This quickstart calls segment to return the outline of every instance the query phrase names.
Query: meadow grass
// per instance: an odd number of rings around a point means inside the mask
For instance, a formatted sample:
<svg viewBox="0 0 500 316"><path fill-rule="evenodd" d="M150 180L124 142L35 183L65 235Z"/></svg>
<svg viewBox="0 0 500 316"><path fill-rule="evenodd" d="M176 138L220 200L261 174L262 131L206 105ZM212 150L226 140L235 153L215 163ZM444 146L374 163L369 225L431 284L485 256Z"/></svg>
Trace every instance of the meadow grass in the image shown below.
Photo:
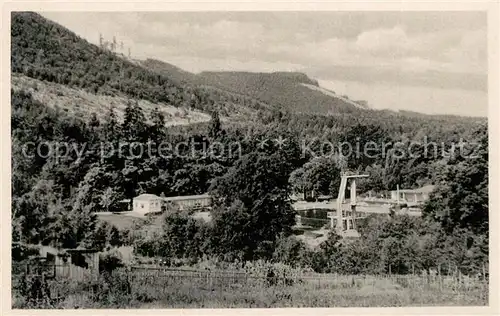
<svg viewBox="0 0 500 316"><path fill-rule="evenodd" d="M488 295L487 288L480 286L471 287L466 289L457 289L438 287L434 285L418 286L402 286L387 278L372 278L370 282L335 282L331 280L312 279L300 280L291 285L268 285L265 280L248 278L171 277L148 277L127 278L113 276L109 283L100 281L93 284L78 284L71 281L58 286L57 293L64 293L59 301L53 302L51 306L38 306L54 308L243 308L312 307L391 307L414 306L483 306L488 304ZM22 297L14 296L13 308L27 308Z"/></svg>

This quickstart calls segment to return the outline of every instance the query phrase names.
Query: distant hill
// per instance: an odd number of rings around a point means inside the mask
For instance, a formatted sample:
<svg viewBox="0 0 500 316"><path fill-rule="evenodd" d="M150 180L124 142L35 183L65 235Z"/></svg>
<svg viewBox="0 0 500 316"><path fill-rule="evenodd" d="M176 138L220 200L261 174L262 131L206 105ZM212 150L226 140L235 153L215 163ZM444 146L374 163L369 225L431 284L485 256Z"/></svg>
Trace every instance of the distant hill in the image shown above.
<svg viewBox="0 0 500 316"><path fill-rule="evenodd" d="M161 74L168 77L175 82L179 84L187 84L189 85L195 83L195 79L196 75L180 68L174 65L161 61L154 59L149 59L140 61L139 62L140 65L146 68Z"/></svg>
<svg viewBox="0 0 500 316"><path fill-rule="evenodd" d="M365 108L332 93L325 93L316 80L309 78L306 74L295 72L256 73L250 72L204 72L197 74L191 73L165 62L148 58L140 64L145 67L162 75L167 76L178 83L201 87L208 87L215 88L232 94L243 95L269 105L280 110L288 110L299 113L306 113L323 114L352 112L359 108Z"/></svg>
<svg viewBox="0 0 500 316"><path fill-rule="evenodd" d="M24 12L12 13L11 61L12 71L38 80L56 83L74 89L82 89L92 94L131 99L146 100L154 104L195 109L207 112L217 110L227 117L234 114L243 120L245 115L255 115L256 110L286 111L305 114L336 115L352 114L357 117L373 116L373 111L361 102L354 101L319 86L317 81L302 73L292 72L259 73L245 72L205 72L194 74L162 61L148 59L144 61L132 60L99 47L88 42L66 28L43 17L36 13ZM422 117L418 113L400 112L402 116Z"/></svg>
<svg viewBox="0 0 500 316"><path fill-rule="evenodd" d="M325 94L320 91L311 89L304 84L318 87L317 81L311 79L304 74L300 73L288 73L284 72L268 73L232 72L201 72L196 78L198 83L248 95L258 100L275 106L281 109L289 110L293 112L302 113L329 114L330 113L348 113L357 111L356 107L335 96Z"/></svg>
<svg viewBox="0 0 500 316"><path fill-rule="evenodd" d="M28 86L35 85L39 87L40 91L34 91L35 98L43 99L43 103L50 106L56 104L71 104L81 107L70 112L77 114L103 111L102 107L108 107L112 104L118 107L128 100L138 100L147 113L151 107L159 106L172 115L173 125L184 123L183 115L192 122L205 121L205 118L195 113L201 111L206 113L217 109L223 116L248 120L258 109L266 107L258 102L241 102L242 98L206 89L195 89L189 73L171 65L151 60L142 61L130 59L90 43L64 27L33 12L16 12L12 15L11 58L11 65L13 76L12 84L17 89L24 89ZM179 115L171 108L183 108Z"/></svg>
<svg viewBox="0 0 500 316"><path fill-rule="evenodd" d="M43 17L37 13L25 12L16 12L12 14L11 33L11 63L12 73L20 75L19 87L23 87L28 80L22 76L60 85L38 85L42 87L51 87L51 97L55 100L46 100L45 104L55 104L61 92L78 99L89 101L87 109L99 110L99 105L106 104L105 99L95 100L92 95L113 97L113 102L123 100L145 100L139 103L154 106L179 107L207 113L216 110L224 117L248 123L263 117L262 113L289 112L304 115L323 115L334 116L338 120L349 114L349 121L371 122L392 121L412 117L424 122L433 118L439 121L455 118L447 117L436 117L410 112L388 112L369 109L363 102L351 100L319 86L317 81L302 73L292 72L259 73L245 72L205 72L194 74L162 61L148 59L144 61L128 59L124 56L99 47L88 42L66 28ZM35 93L44 98L43 91ZM75 90L84 90L87 94L83 94ZM310 117L314 121L318 118ZM72 89L67 91L64 87Z"/></svg>

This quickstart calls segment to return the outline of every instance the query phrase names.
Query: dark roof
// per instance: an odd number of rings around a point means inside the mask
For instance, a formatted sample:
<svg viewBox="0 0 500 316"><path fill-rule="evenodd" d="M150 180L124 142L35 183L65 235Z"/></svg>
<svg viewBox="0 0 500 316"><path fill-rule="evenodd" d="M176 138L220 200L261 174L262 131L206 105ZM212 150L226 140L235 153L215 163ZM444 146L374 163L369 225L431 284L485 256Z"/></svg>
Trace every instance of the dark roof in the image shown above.
<svg viewBox="0 0 500 316"><path fill-rule="evenodd" d="M184 196L166 197L163 198L164 201L175 201L186 200L190 200L205 199L210 198L210 195L206 194L201 194L203 195L196 195Z"/></svg>
<svg viewBox="0 0 500 316"><path fill-rule="evenodd" d="M157 200L172 201L191 200L206 199L210 198L210 195L206 194L198 195L180 196L168 197L160 197L156 195L152 194L142 194L134 198L134 200L149 200L147 201Z"/></svg>

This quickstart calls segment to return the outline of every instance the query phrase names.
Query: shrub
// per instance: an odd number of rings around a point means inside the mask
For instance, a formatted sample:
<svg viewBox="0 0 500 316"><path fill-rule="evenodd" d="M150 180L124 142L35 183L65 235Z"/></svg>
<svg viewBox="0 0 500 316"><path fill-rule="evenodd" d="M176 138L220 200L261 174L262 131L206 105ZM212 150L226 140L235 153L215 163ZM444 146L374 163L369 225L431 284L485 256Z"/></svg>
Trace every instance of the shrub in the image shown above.
<svg viewBox="0 0 500 316"><path fill-rule="evenodd" d="M15 261L22 261L32 256L37 256L39 253L39 249L37 246L25 245L17 243L13 243L12 246L11 250L12 254L12 260Z"/></svg>
<svg viewBox="0 0 500 316"><path fill-rule="evenodd" d="M23 275L16 289L23 299L24 300L23 305L24 308L48 308L52 306L52 302L51 297L49 286L46 278L44 274L40 275Z"/></svg>
<svg viewBox="0 0 500 316"><path fill-rule="evenodd" d="M299 240L293 236L285 237L283 236L277 240L275 245L274 252L272 257L274 262L278 262L295 267L298 267L308 265L308 261L309 253L304 242Z"/></svg>
<svg viewBox="0 0 500 316"><path fill-rule="evenodd" d="M119 252L115 250L111 250L113 251L106 252L100 255L99 262L99 271L102 273L112 273L112 271L120 267L124 266L120 252Z"/></svg>

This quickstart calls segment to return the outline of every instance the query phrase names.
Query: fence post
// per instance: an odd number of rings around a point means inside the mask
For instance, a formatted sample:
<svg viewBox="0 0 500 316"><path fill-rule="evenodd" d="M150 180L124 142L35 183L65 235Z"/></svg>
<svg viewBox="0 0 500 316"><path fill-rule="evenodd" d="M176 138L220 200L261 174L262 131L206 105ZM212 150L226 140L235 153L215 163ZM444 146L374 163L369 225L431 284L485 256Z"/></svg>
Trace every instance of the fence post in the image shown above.
<svg viewBox="0 0 500 316"><path fill-rule="evenodd" d="M483 261L482 265L483 279L484 283L486 281L485 266Z"/></svg>
<svg viewBox="0 0 500 316"><path fill-rule="evenodd" d="M462 277L461 272L458 268L458 285L460 289L462 285Z"/></svg>
<svg viewBox="0 0 500 316"><path fill-rule="evenodd" d="M438 276L439 280L438 285L439 283L439 288L440 290L442 289L442 285L441 270L441 264L439 264L438 267Z"/></svg>

